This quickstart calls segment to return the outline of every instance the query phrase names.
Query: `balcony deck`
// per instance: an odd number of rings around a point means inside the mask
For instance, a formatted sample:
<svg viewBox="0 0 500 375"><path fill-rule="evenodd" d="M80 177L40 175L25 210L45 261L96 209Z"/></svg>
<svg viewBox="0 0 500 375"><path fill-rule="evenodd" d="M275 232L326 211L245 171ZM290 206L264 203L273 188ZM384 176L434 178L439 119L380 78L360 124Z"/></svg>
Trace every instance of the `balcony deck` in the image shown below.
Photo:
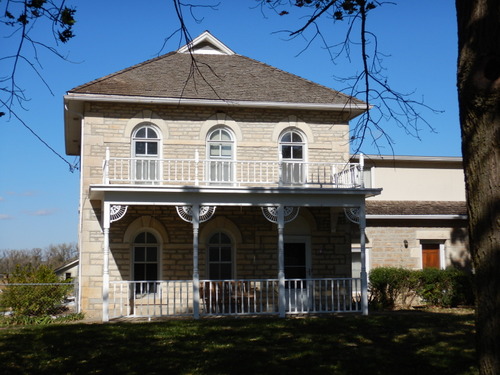
<svg viewBox="0 0 500 375"><path fill-rule="evenodd" d="M103 184L161 185L239 187L301 187L359 189L364 187L363 178L363 163L296 162L262 161L198 160L194 159L164 159L142 158L113 158L107 157L103 164Z"/></svg>

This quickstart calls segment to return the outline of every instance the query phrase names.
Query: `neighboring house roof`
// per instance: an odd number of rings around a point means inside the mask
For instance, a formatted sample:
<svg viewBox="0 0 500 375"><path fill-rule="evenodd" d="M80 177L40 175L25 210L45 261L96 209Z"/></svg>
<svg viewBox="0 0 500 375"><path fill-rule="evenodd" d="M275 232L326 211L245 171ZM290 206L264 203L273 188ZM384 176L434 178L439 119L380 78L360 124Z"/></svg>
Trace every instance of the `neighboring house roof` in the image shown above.
<svg viewBox="0 0 500 375"><path fill-rule="evenodd" d="M463 160L462 157L434 156L418 156L396 155L372 155L364 154L363 157L365 165L390 166L415 165L424 166L430 166L434 168L441 165L448 167L462 168L462 164ZM360 159L360 155L352 155L351 160L357 163Z"/></svg>
<svg viewBox="0 0 500 375"><path fill-rule="evenodd" d="M236 106L266 108L315 109L341 111L346 121L350 120L368 109L367 104L362 101L329 88L244 56L235 53L209 33L205 32L187 45L177 50L71 89L65 97L66 150L68 154L79 154L80 119L77 115L82 112L84 101L102 101L220 106Z"/></svg>
<svg viewBox="0 0 500 375"><path fill-rule="evenodd" d="M78 266L79 262L79 259L76 259L72 260L55 269L54 272L57 274L64 272L76 266Z"/></svg>
<svg viewBox="0 0 500 375"><path fill-rule="evenodd" d="M467 212L466 203L462 201L386 201L366 200L366 210L367 218L381 218L389 216L395 216L399 217L406 216L414 218L422 217L428 218L431 216L440 216L443 218L466 218Z"/></svg>

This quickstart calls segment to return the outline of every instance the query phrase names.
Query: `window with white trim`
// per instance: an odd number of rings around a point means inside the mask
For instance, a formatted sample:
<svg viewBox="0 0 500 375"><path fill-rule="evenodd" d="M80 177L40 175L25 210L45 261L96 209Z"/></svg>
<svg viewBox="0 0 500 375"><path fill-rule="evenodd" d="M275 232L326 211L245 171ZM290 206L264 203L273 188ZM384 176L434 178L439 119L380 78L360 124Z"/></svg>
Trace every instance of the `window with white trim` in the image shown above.
<svg viewBox="0 0 500 375"><path fill-rule="evenodd" d="M220 182L224 183L233 181L234 142L233 134L227 128L217 128L209 133L207 139L207 157L209 161L207 170L209 182Z"/></svg>
<svg viewBox="0 0 500 375"><path fill-rule="evenodd" d="M306 182L305 156L306 146L303 135L297 131L292 129L288 129L279 137L279 144L281 167L281 182L284 184L301 184Z"/></svg>
<svg viewBox="0 0 500 375"><path fill-rule="evenodd" d="M208 245L208 277L212 280L218 280L231 279L233 276L233 248L231 240L229 236L222 232L218 232L210 237Z"/></svg>
<svg viewBox="0 0 500 375"><path fill-rule="evenodd" d="M154 234L146 231L140 233L135 237L133 247L133 275L134 281L137 281L136 286L136 293L149 293L156 292L157 283L152 282L159 279L159 244L157 239Z"/></svg>
<svg viewBox="0 0 500 375"><path fill-rule="evenodd" d="M152 124L145 124L137 128L132 135L132 141L134 164L133 162L135 180L140 181L152 181L160 179L159 167L160 147L161 141L158 130Z"/></svg>

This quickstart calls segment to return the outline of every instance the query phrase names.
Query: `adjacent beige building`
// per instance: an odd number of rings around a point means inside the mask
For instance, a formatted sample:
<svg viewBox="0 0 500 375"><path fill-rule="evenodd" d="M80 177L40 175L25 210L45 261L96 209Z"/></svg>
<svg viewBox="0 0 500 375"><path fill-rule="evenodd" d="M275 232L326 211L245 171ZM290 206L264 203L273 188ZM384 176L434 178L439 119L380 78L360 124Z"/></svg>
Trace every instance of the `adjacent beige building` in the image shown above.
<svg viewBox="0 0 500 375"><path fill-rule="evenodd" d="M371 187L383 187L382 193L367 200L366 205L367 231L367 268L373 268L383 266L402 267L417 269L429 267L444 268L451 266L471 270L470 258L467 245L466 224L465 185L461 157L384 156L368 155L365 159L365 185Z"/></svg>

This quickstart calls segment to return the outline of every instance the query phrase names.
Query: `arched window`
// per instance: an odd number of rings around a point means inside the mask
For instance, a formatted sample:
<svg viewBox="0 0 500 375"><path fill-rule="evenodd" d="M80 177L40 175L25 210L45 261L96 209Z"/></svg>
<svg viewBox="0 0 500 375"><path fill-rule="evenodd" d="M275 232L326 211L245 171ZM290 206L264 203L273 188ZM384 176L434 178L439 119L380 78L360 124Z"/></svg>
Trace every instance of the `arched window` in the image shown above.
<svg viewBox="0 0 500 375"><path fill-rule="evenodd" d="M305 143L302 134L295 130L290 129L285 131L280 137L279 141L280 155L280 159L282 163L281 182L284 184L302 184L306 182L305 153Z"/></svg>
<svg viewBox="0 0 500 375"><path fill-rule="evenodd" d="M136 293L151 293L156 292L156 283L152 281L158 280L159 276L159 245L157 239L152 233L145 231L137 235L134 240L133 249L133 277L135 281L139 281L136 285Z"/></svg>
<svg viewBox="0 0 500 375"><path fill-rule="evenodd" d="M234 139L232 133L228 130L224 128L217 128L208 134L207 141L207 158L209 159L207 171L208 175L208 180L211 182L227 183L233 181L233 171L234 149Z"/></svg>
<svg viewBox="0 0 500 375"><path fill-rule="evenodd" d="M154 181L160 179L159 156L160 158L160 137L156 128L150 124L145 124L137 128L134 132L132 137L132 141L134 164L133 163L135 180L142 181Z"/></svg>
<svg viewBox="0 0 500 375"><path fill-rule="evenodd" d="M208 277L212 280L216 280L231 279L233 276L233 252L231 240L227 235L219 231L210 237L208 245Z"/></svg>

